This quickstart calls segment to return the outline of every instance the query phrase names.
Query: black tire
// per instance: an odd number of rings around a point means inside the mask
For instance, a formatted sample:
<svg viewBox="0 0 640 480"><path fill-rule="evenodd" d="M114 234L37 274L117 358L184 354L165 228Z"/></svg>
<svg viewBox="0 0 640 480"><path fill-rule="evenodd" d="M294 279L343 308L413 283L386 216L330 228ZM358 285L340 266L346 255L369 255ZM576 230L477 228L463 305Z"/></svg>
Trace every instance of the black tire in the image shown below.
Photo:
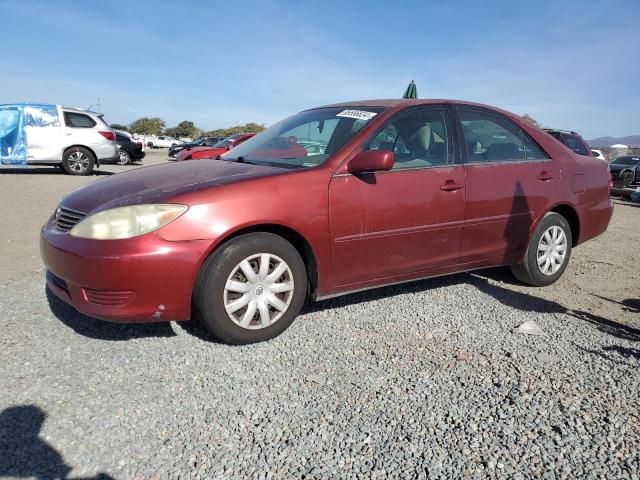
<svg viewBox="0 0 640 480"><path fill-rule="evenodd" d="M299 313L306 299L307 287L307 278L305 265L299 253L291 244L281 237L270 233L251 233L238 236L223 245L210 256L204 264L199 274L194 291L194 314L210 333L223 342L235 345L249 344L273 339L289 327ZM243 260L253 255L266 253L277 256L289 266L294 284L289 305L280 318L264 328L254 329L243 328L232 320L225 308L225 286L230 275Z"/></svg>
<svg viewBox="0 0 640 480"><path fill-rule="evenodd" d="M630 171L624 171L621 176L623 185L623 187L626 187L632 184L634 179L634 173Z"/></svg>
<svg viewBox="0 0 640 480"><path fill-rule="evenodd" d="M572 233L568 221L561 215L554 212L548 212L541 221L530 241L522 261L520 263L511 266L512 272L517 279L526 284L540 287L550 285L558 280L565 270L570 259L572 244ZM560 227L566 236L566 252L564 260L561 266L555 273L547 275L541 272L537 262L538 246L541 238L547 230L554 226Z"/></svg>
<svg viewBox="0 0 640 480"><path fill-rule="evenodd" d="M152 142L148 142L147 145L148 148L154 148L154 144Z"/></svg>
<svg viewBox="0 0 640 480"><path fill-rule="evenodd" d="M119 159L117 162L118 165L123 165L121 166L129 165L131 162L131 156L126 150L122 149L120 150L119 151Z"/></svg>
<svg viewBox="0 0 640 480"><path fill-rule="evenodd" d="M62 168L67 174L77 176L84 176L89 175L93 172L95 163L95 158L92 152L85 148L81 147L71 147L63 153Z"/></svg>

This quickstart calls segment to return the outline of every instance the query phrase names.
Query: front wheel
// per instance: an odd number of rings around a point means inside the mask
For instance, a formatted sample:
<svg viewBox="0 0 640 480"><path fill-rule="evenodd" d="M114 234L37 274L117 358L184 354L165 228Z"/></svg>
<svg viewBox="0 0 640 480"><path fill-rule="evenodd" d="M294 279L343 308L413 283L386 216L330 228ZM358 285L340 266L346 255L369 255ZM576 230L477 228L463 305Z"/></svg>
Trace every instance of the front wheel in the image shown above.
<svg viewBox="0 0 640 480"><path fill-rule="evenodd" d="M538 226L528 246L523 259L520 263L511 267L513 273L516 278L524 283L535 286L547 286L557 281L566 269L571 254L572 238L572 232L566 219L560 214L552 212L546 214Z"/></svg>
<svg viewBox="0 0 640 480"><path fill-rule="evenodd" d="M217 338L227 343L236 345L247 344L268 340L276 337L289 327L299 313L305 301L307 289L307 278L304 262L295 248L283 238L269 233L252 233L239 236L230 241L208 259L200 272L195 291L194 300L196 313L203 325Z"/></svg>
<svg viewBox="0 0 640 480"><path fill-rule="evenodd" d="M632 184L634 179L634 173L630 171L625 171L622 175L622 179L623 187L626 187Z"/></svg>
<svg viewBox="0 0 640 480"><path fill-rule="evenodd" d="M65 152L63 156L62 167L65 172L70 175L81 176L85 176L91 174L93 171L95 163L95 159L92 153L88 150L82 147L72 147Z"/></svg>

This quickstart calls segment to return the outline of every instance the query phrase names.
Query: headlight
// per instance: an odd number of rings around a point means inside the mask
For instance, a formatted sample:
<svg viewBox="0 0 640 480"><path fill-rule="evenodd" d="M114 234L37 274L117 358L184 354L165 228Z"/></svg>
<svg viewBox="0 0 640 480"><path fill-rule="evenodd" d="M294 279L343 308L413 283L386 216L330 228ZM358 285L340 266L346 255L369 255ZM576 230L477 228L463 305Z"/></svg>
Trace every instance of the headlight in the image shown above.
<svg viewBox="0 0 640 480"><path fill-rule="evenodd" d="M70 230L70 235L83 238L102 240L124 239L146 234L168 224L180 216L189 208L185 205L167 204L147 204L123 207L107 210L88 216Z"/></svg>

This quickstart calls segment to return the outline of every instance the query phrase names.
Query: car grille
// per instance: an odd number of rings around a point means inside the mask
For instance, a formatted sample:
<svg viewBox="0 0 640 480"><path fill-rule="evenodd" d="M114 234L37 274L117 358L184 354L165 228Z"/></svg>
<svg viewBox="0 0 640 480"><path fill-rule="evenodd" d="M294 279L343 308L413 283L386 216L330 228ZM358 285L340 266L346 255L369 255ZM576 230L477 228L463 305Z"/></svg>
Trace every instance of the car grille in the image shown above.
<svg viewBox="0 0 640 480"><path fill-rule="evenodd" d="M60 205L56 213L56 228L60 231L66 232L70 230L86 216L86 214L75 210L70 209Z"/></svg>

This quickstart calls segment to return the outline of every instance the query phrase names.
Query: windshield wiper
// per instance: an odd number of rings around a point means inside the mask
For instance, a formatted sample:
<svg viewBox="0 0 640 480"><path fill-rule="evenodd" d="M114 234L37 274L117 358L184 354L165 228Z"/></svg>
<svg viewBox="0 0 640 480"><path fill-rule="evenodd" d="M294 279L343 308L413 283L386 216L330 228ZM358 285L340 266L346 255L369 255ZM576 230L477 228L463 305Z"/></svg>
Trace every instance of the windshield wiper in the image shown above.
<svg viewBox="0 0 640 480"><path fill-rule="evenodd" d="M251 164L255 165L257 164L248 160L243 156L241 156L234 158L230 158L228 157L224 158L220 155L219 154L216 158L218 161L219 159L240 163Z"/></svg>

